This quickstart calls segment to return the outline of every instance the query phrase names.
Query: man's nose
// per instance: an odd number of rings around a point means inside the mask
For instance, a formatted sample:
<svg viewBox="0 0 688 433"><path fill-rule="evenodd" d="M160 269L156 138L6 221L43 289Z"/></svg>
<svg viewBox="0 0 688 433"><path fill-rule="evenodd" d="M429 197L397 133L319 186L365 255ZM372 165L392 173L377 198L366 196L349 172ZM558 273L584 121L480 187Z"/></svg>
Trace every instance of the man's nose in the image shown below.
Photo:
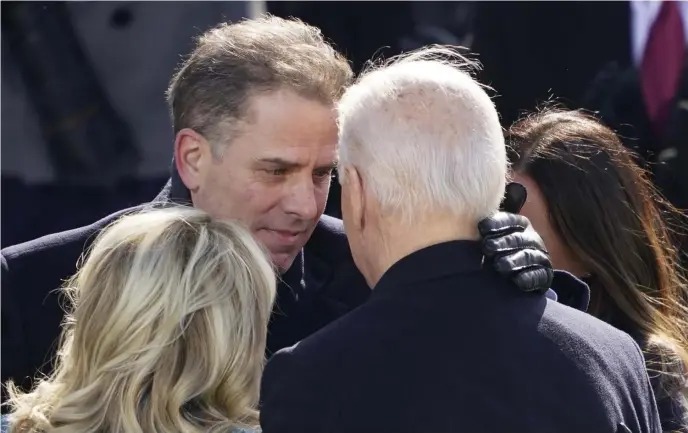
<svg viewBox="0 0 688 433"><path fill-rule="evenodd" d="M312 179L300 179L296 181L290 186L284 201L285 212L297 216L301 219L313 219L317 216L318 210L316 187Z"/></svg>

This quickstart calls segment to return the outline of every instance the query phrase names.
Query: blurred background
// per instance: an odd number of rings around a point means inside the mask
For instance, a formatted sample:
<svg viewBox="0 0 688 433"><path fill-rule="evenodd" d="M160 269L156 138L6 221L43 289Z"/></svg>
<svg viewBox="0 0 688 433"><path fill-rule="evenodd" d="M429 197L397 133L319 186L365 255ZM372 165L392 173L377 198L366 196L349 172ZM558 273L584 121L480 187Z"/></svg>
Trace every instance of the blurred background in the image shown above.
<svg viewBox="0 0 688 433"><path fill-rule="evenodd" d="M522 113L546 102L596 111L603 121L617 130L652 172L657 185L677 206L688 208L688 68L681 63L682 78L666 127L659 130L649 121L643 100L640 76L649 29L658 17L661 2L389 2L232 2L222 1L210 2L2 2L1 176L1 242L4 247L46 234L88 224L112 212L153 199L168 177L174 138L163 94L180 58L191 50L193 37L222 21L232 21L266 12L285 17L294 16L316 26L352 61L356 71L372 56L388 56L433 43L467 46L485 66L479 78L490 87L506 128ZM339 215L338 189L335 181L326 213ZM681 55L686 49L687 32L678 42ZM687 3L680 2L678 7L686 23ZM667 45L663 55L677 56Z"/></svg>

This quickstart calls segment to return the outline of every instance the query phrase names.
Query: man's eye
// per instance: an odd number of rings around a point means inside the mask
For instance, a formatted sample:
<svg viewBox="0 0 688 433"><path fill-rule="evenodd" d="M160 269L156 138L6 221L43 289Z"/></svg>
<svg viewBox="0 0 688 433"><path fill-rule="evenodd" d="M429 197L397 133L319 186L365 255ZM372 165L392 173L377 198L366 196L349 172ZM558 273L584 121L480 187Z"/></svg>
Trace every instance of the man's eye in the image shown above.
<svg viewBox="0 0 688 433"><path fill-rule="evenodd" d="M274 176L282 176L286 174L288 170L284 169L273 169L271 170L266 170L267 172L268 173Z"/></svg>
<svg viewBox="0 0 688 433"><path fill-rule="evenodd" d="M327 170L318 171L314 172L314 176L318 178L328 178L332 176L334 171L329 169Z"/></svg>

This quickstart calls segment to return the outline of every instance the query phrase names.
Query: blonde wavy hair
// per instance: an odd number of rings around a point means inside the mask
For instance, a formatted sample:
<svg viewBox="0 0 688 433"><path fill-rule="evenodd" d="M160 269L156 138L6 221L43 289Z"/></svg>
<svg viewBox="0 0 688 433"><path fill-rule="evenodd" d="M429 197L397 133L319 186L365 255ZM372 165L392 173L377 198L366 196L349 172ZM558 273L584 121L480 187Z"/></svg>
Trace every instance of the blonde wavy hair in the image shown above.
<svg viewBox="0 0 688 433"><path fill-rule="evenodd" d="M203 212L192 208L175 207L151 210L123 217L100 234L79 271L62 289L70 304L65 323L55 373L38 383L30 393L23 393L9 382L10 432L80 433L95 432L189 432L226 432L234 428L255 427L258 423L256 407L258 401L268 322L276 293L275 273L265 254L249 233L237 224L215 220Z"/></svg>

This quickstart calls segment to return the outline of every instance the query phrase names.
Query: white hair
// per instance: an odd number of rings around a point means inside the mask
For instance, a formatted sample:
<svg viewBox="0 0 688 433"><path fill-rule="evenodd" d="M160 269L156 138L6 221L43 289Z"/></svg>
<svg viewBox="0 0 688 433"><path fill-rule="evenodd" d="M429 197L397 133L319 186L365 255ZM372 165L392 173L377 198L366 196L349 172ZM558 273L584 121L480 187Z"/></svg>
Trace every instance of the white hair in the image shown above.
<svg viewBox="0 0 688 433"><path fill-rule="evenodd" d="M338 119L340 130L340 162L357 168L384 211L399 215L411 222L422 213L437 211L478 220L497 210L504 193L508 165L504 138L497 112L491 99L466 69L476 65L449 47L433 46L401 56L364 72L355 84L346 91L338 107Z"/></svg>

